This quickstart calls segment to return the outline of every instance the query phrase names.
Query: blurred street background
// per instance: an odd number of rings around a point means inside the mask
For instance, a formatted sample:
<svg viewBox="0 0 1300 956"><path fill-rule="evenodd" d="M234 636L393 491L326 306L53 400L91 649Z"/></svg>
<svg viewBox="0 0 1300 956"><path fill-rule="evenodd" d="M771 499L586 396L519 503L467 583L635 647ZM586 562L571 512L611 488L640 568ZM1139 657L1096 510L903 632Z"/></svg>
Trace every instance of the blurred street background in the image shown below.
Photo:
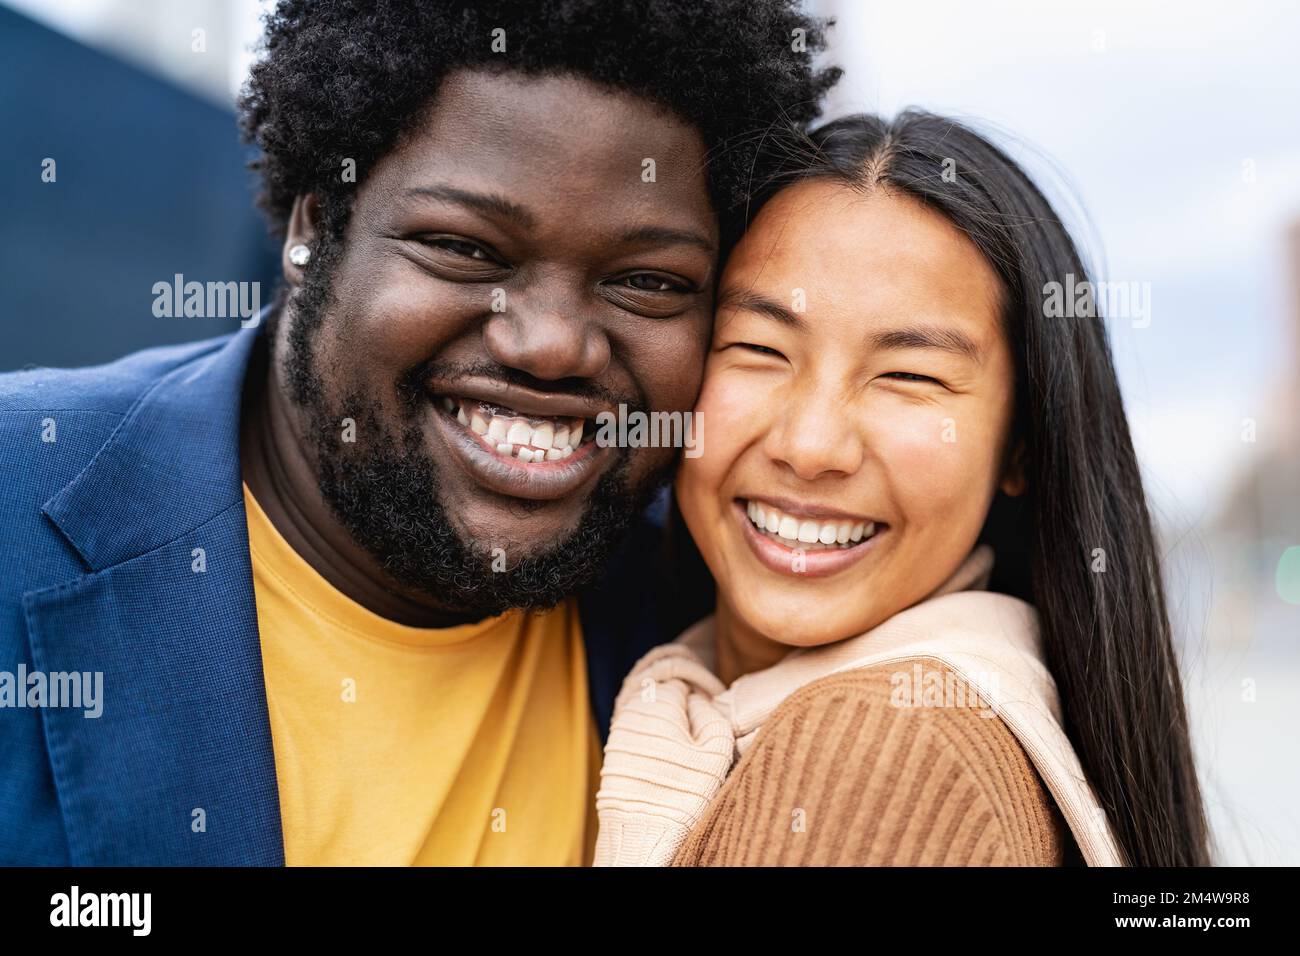
<svg viewBox="0 0 1300 956"><path fill-rule="evenodd" d="M1067 220L1100 281L1151 283L1150 323L1111 318L1108 328L1136 444L1164 546L1171 613L1182 660L1197 757L1222 864L1300 864L1300 583L1295 561L1300 541L1300 77L1295 52L1300 35L1300 5L1278 2L1156 4L1113 1L910 4L822 0L813 8L837 18L834 58L847 72L833 96L829 115L863 111L891 114L912 104L977 123L1027 166Z"/></svg>
<svg viewBox="0 0 1300 956"><path fill-rule="evenodd" d="M884 4L867 0L812 0L811 9L837 18L830 58L847 70L824 116L921 106L983 128L1028 167L1071 225L1098 281L1150 283L1150 322L1111 317L1108 327L1139 454L1160 528L1196 746L1220 864L1300 864L1300 368L1300 5L1284 2L1149 4L1123 1ZM252 182L235 126L233 100L252 60L263 4L257 0L0 0L0 307L0 369L101 362L144 346L221 334L237 320L157 319L150 312L152 282L171 278L259 280L269 301L279 256L252 204ZM35 189L43 157L58 158L59 190Z"/></svg>

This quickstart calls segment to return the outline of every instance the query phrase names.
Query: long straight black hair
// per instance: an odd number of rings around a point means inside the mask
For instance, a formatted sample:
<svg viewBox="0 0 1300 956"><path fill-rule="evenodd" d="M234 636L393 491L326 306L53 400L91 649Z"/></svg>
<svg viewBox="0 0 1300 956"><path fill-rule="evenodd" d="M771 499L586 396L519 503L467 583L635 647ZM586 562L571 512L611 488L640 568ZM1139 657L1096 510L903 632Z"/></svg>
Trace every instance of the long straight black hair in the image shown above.
<svg viewBox="0 0 1300 956"><path fill-rule="evenodd" d="M862 192L884 188L919 200L948 219L974 242L1001 277L1005 295L1005 327L1016 362L1014 445L1021 444L1027 492L1017 500L998 496L983 537L994 542L999 566L991 587L1031 600L1037 607L1049 667L1058 686L1066 731L1129 863L1138 866L1209 865L1209 835L1196 773L1153 530L1100 310L1086 316L1052 317L1045 305L1050 282L1078 289L1089 277L1071 236L1045 197L1018 165L983 136L953 120L911 109L891 121L863 114L836 120L814 131L770 140L783 158L780 174L757 189L749 218L781 187L806 179L830 179Z"/></svg>

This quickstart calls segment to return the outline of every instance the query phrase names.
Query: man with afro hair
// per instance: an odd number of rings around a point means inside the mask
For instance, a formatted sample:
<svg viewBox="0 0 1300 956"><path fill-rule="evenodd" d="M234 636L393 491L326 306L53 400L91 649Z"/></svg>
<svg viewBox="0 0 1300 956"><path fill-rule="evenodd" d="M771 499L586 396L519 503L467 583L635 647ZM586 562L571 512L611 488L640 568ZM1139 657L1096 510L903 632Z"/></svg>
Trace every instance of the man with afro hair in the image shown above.
<svg viewBox="0 0 1300 956"><path fill-rule="evenodd" d="M22 555L23 571L2 575L0 650L33 668L103 675L102 713L95 721L58 708L8 710L0 723L0 861L65 864L583 864L591 859L601 744L621 678L648 647L674 637L687 614L659 559L664 491L681 447L604 439L598 425L616 417L689 414L701 382L719 264L741 225L750 188L768 175L773 136L811 122L839 71L814 67L826 28L791 0L486 0L283 0L267 15L265 45L239 103L271 228L283 238L283 286L256 324L213 341L140 353L92 372L39 370L0 377L4 408L29 416L59 408L61 444L37 467L18 453L7 463L3 552Z"/></svg>

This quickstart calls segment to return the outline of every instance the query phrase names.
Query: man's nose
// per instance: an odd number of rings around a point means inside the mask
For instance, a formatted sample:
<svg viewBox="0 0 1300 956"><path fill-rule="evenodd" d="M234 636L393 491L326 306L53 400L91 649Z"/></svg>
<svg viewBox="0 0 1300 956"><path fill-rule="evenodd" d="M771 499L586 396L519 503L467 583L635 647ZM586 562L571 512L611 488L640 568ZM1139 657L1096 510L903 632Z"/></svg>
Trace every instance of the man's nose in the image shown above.
<svg viewBox="0 0 1300 956"><path fill-rule="evenodd" d="M865 450L859 425L848 416L837 413L841 403L831 396L815 394L806 390L802 394L783 404L765 438L763 448L771 460L786 468L803 481L811 481L830 475L846 476L856 473L863 465Z"/></svg>
<svg viewBox="0 0 1300 956"><path fill-rule="evenodd" d="M610 359L611 349L605 330L577 303L568 298L549 297L545 300L516 296L505 310L490 317L484 328L484 341L489 354L500 364L525 372L537 379L549 381L571 378L595 379L604 371Z"/></svg>

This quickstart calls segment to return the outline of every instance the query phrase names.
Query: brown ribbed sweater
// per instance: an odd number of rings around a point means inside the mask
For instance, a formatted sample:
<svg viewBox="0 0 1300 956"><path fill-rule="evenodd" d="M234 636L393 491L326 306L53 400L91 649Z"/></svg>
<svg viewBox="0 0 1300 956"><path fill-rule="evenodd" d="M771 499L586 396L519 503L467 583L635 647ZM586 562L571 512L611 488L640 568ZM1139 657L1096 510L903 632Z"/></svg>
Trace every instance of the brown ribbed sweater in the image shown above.
<svg viewBox="0 0 1300 956"><path fill-rule="evenodd" d="M828 675L796 691L775 710L674 857L673 866L883 866L1061 866L1082 862L1063 818L1019 741L1000 719L972 707L901 707L891 704L893 664ZM948 670L940 661L929 665Z"/></svg>

